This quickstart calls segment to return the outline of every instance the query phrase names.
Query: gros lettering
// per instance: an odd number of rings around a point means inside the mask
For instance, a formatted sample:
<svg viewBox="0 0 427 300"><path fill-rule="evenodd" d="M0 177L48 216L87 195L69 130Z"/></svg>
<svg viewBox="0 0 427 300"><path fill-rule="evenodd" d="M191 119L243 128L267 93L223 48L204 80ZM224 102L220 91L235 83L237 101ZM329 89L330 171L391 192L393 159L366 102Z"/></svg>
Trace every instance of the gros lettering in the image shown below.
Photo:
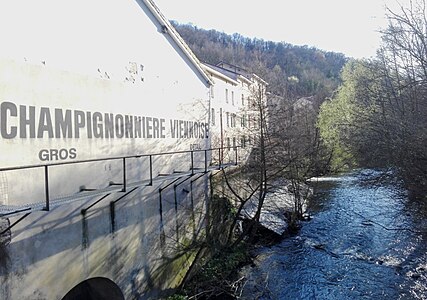
<svg viewBox="0 0 427 300"><path fill-rule="evenodd" d="M71 159L75 159L77 156L77 150L76 148L72 148L68 149L63 148L61 149L43 149L39 151L39 159L42 161L55 161Z"/></svg>

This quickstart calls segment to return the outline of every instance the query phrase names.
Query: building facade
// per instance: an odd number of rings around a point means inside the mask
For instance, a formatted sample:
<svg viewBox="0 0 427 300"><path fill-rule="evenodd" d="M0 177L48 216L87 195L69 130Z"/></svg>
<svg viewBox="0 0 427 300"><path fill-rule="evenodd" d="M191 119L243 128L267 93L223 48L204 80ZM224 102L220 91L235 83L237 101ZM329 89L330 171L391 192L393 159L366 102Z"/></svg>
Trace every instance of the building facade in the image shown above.
<svg viewBox="0 0 427 300"><path fill-rule="evenodd" d="M196 253L182 247L199 238L203 238L209 189L208 181L212 166L247 160L256 123L256 90L266 85L260 78L241 69L224 63L217 66L201 64L152 0L103 1L24 0L1 2L0 7L0 34L3 38L0 53L0 191L0 299L73 299L88 289L94 294L112 299L158 299L162 291L176 287L181 281ZM236 157L236 146L241 150ZM226 148L217 151L210 148Z"/></svg>
<svg viewBox="0 0 427 300"><path fill-rule="evenodd" d="M212 83L199 62L151 0L102 1L82 1L43 0L39 1L5 1L0 4L0 34L3 38L0 53L0 150L2 154L0 165L0 299L67 299L81 292L76 287L92 287L91 292L96 294L110 292L109 299L158 298L158 291L175 287L182 279L193 254L189 252L179 260L172 259L183 243L190 241L203 232L209 174L207 167L211 153L193 149L210 149L209 114L209 88Z"/></svg>
<svg viewBox="0 0 427 300"><path fill-rule="evenodd" d="M245 162L249 156L259 130L259 126L260 104L264 105L266 102L266 91L267 83L255 74L249 72L239 67L223 62L216 65L203 64L205 71L211 76L213 83L210 89L210 130L212 134L212 138L211 142L213 148L225 148L220 153L212 158L215 159L228 161L236 155L236 146L237 148L237 160Z"/></svg>

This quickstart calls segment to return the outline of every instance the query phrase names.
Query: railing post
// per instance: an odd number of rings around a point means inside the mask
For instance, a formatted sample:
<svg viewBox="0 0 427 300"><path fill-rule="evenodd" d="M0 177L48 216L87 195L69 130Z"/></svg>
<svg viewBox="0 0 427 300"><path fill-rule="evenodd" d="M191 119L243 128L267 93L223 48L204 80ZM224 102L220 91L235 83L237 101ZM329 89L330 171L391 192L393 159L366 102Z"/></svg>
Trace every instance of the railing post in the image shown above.
<svg viewBox="0 0 427 300"><path fill-rule="evenodd" d="M154 171L153 166L153 156L167 155L172 154L181 154L189 155L186 153L191 152L191 176L200 172L194 172L195 169L199 170L203 169L200 160L194 161L194 152L200 152L204 151L204 164L204 172L206 173L216 166L211 165L214 163L215 150L218 149L218 170L220 170L224 167L222 166L224 157L223 149L229 149L230 147L226 148L215 148L190 150L148 154L143 154L135 156L117 156L109 158L92 159L70 162L63 162L40 165L32 165L16 167L0 168L1 172L16 170L33 169L41 170L43 167L44 176L45 204L41 209L45 211L50 211L50 194L49 171L49 167L54 167L56 168L61 165L70 165L111 160L117 161L122 160L123 172L122 176L123 182L122 183L118 182L117 183L111 182L110 185L122 185L122 192L127 192L127 158L131 158L131 159L149 156L149 175L150 179L149 185L152 186L154 181L153 174ZM8 215L27 210L31 210L36 207L28 207L22 210L18 210L8 213ZM235 147L236 164L238 164L238 149ZM96 189L87 189L83 188L82 190L89 191L93 191ZM40 209L40 202L38 202L36 208ZM132 182L131 185L139 184L139 182ZM227 165L230 161L227 158ZM42 204L43 199L39 199ZM208 155L208 151L210 151L209 158ZM146 178L142 180L146 182ZM57 199L53 199L55 203Z"/></svg>
<svg viewBox="0 0 427 300"><path fill-rule="evenodd" d="M152 160L152 155L149 155L149 165L150 163L149 167L150 177L150 181L149 185L152 186L153 182L153 175Z"/></svg>
<svg viewBox="0 0 427 300"><path fill-rule="evenodd" d="M205 173L207 173L207 164L208 166L207 161L207 151L205 148L204 152L205 164Z"/></svg>
<svg viewBox="0 0 427 300"><path fill-rule="evenodd" d="M190 151L191 153L191 174L194 175L194 151Z"/></svg>
<svg viewBox="0 0 427 300"><path fill-rule="evenodd" d="M123 187L122 192L126 192L126 159L127 158L123 157Z"/></svg>
<svg viewBox="0 0 427 300"><path fill-rule="evenodd" d="M46 201L44 210L48 211L50 210L49 203L50 202L49 195L49 178L48 169L48 165L46 165L44 166L45 180L45 199Z"/></svg>

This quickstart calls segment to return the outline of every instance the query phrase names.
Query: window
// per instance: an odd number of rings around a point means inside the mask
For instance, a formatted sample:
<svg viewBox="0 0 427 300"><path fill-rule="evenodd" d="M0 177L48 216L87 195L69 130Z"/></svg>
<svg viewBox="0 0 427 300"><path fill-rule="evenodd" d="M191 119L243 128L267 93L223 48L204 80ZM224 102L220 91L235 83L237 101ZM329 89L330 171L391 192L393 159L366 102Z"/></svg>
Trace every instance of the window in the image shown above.
<svg viewBox="0 0 427 300"><path fill-rule="evenodd" d="M236 127L236 114L233 113L231 116L231 127Z"/></svg>
<svg viewBox="0 0 427 300"><path fill-rule="evenodd" d="M226 112L226 124L228 128L230 125L230 119L229 112Z"/></svg>
<svg viewBox="0 0 427 300"><path fill-rule="evenodd" d="M231 91L231 96L232 104L234 107L234 91Z"/></svg>
<svg viewBox="0 0 427 300"><path fill-rule="evenodd" d="M241 98L241 103L243 107L245 105L244 96L242 93Z"/></svg>
<svg viewBox="0 0 427 300"><path fill-rule="evenodd" d="M242 148L246 148L246 136L241 136L241 146Z"/></svg>
<svg viewBox="0 0 427 300"><path fill-rule="evenodd" d="M214 125L215 125L215 110L213 107L211 110L211 124Z"/></svg>
<svg viewBox="0 0 427 300"><path fill-rule="evenodd" d="M233 148L236 148L236 139L237 138L233 137Z"/></svg>
<svg viewBox="0 0 427 300"><path fill-rule="evenodd" d="M231 146L230 142L230 138L228 137L226 138L227 148L230 148Z"/></svg>
<svg viewBox="0 0 427 300"><path fill-rule="evenodd" d="M246 127L246 115L242 115L241 120L241 127Z"/></svg>
<svg viewBox="0 0 427 300"><path fill-rule="evenodd" d="M228 102L228 89L225 89L225 98L227 104Z"/></svg>

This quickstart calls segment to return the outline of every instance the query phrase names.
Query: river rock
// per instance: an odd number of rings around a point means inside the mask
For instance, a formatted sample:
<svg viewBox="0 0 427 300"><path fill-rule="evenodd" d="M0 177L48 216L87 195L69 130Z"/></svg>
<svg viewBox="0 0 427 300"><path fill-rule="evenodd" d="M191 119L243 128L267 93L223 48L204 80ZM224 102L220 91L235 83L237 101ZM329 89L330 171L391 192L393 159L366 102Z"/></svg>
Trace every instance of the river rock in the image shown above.
<svg viewBox="0 0 427 300"><path fill-rule="evenodd" d="M277 234L282 235L288 228L288 221L286 217L294 208L294 201L295 197L290 184L286 180L282 180L277 183L277 187L268 192L265 198L260 217L260 224L267 229L272 231ZM241 218L246 219L253 218L256 212L258 204L258 199L255 194L244 206L241 213ZM304 194L311 193L310 189L305 185L301 185ZM306 203L303 203L303 212L306 208Z"/></svg>

